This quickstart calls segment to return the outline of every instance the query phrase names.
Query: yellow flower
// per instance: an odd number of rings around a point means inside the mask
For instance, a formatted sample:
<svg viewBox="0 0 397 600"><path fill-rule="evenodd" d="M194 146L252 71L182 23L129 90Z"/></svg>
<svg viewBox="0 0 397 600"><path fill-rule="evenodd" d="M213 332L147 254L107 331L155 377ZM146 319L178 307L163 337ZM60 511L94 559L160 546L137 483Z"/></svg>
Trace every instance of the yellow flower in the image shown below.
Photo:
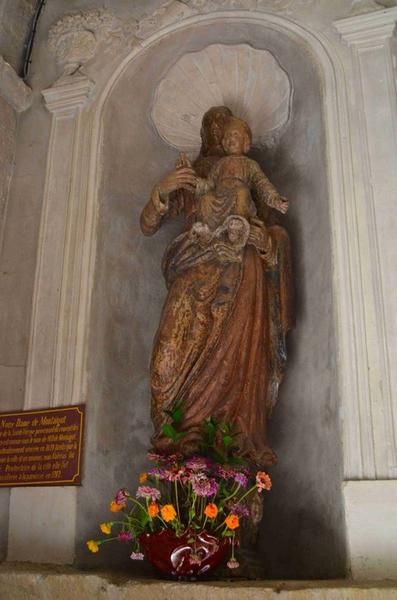
<svg viewBox="0 0 397 600"><path fill-rule="evenodd" d="M86 542L86 544L89 550L93 553L97 553L99 550L99 545L96 541L92 540L90 540Z"/></svg>
<svg viewBox="0 0 397 600"><path fill-rule="evenodd" d="M167 504L162 507L160 513L161 511L161 515L165 522L173 521L176 517L176 512L174 506L171 504Z"/></svg>
<svg viewBox="0 0 397 600"><path fill-rule="evenodd" d="M112 523L110 522L105 522L100 524L100 528L103 534L110 534L111 532Z"/></svg>
<svg viewBox="0 0 397 600"><path fill-rule="evenodd" d="M141 484L145 483L148 477L148 474L146 472L142 472L139 477L139 483Z"/></svg>
<svg viewBox="0 0 397 600"><path fill-rule="evenodd" d="M204 510L204 514L209 518L211 519L216 518L218 514L218 510L217 506L213 503L209 503L205 508Z"/></svg>
<svg viewBox="0 0 397 600"><path fill-rule="evenodd" d="M124 508L125 504L120 504L114 501L113 500L110 504L110 511L113 512L117 512L121 511Z"/></svg>
<svg viewBox="0 0 397 600"><path fill-rule="evenodd" d="M227 518L225 519L225 523L229 529L233 530L239 527L239 518L237 515L233 514L229 514Z"/></svg>

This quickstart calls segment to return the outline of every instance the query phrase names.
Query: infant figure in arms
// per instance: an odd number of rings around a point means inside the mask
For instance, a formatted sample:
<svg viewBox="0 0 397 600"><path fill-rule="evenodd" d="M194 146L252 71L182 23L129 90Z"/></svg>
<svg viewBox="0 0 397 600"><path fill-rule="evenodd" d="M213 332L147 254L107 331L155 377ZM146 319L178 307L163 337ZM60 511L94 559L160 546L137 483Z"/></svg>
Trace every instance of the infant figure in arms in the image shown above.
<svg viewBox="0 0 397 600"><path fill-rule="evenodd" d="M211 246L212 251L217 255L218 260L233 261L241 261L241 251L249 240L265 260L271 260L271 239L267 234L262 220L257 218L258 210L251 193L254 192L257 203L262 202L284 214L288 208L288 201L279 195L256 161L246 156L251 146L252 134L247 122L231 116L227 121L222 140L222 145L226 155L217 162L206 179L197 178L195 194L198 201L195 223L190 231L190 237L196 240L202 248ZM189 161L185 155L181 155L180 166L186 167L191 166Z"/></svg>

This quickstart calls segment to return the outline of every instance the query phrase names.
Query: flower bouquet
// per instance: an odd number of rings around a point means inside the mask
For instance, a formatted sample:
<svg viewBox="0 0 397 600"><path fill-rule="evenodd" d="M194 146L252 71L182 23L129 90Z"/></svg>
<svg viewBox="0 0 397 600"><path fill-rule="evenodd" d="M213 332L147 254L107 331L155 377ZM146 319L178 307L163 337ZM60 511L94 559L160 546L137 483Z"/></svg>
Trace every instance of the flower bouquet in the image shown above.
<svg viewBox="0 0 397 600"><path fill-rule="evenodd" d="M170 455L149 453L150 468L140 475L136 494L132 495L127 489L120 489L110 504L110 510L115 516L110 520L99 524L105 538L87 541L88 550L97 553L101 545L114 540L129 543L131 551L131 560L142 560L145 555L153 565L163 572L178 577L197 577L218 566L225 556L228 548L232 549L227 565L231 570L239 566L234 550L239 543L239 531L242 520L250 518L249 502L252 494L272 489L269 474L259 471L254 474L237 454L238 449L234 444L235 434L230 426L212 418L205 421L200 453L187 458L176 452ZM180 433L171 424L166 426L166 435L175 442Z"/></svg>

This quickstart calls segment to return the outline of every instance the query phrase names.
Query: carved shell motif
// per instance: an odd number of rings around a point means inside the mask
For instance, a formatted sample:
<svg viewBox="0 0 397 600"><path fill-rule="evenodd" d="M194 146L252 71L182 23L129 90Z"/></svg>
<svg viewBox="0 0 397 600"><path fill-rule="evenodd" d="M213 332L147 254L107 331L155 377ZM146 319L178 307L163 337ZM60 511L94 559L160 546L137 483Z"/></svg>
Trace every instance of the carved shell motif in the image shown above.
<svg viewBox="0 0 397 600"><path fill-rule="evenodd" d="M292 92L289 78L270 51L256 49L246 44L236 45L213 44L201 51L186 54L172 66L161 81L156 91L151 116L158 133L169 145L188 152L198 151L201 145L200 134L201 120L204 113L212 106L227 105L235 115L247 121L253 132L255 145L269 144L289 119Z"/></svg>

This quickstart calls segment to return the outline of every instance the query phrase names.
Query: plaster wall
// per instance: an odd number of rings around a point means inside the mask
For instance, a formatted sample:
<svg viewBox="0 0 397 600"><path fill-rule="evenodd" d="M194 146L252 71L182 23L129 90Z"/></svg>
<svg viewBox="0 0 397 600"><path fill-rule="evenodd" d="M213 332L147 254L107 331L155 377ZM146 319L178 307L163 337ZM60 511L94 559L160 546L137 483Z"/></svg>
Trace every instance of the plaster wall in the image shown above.
<svg viewBox="0 0 397 600"><path fill-rule="evenodd" d="M0 3L0 53L12 66L18 73L22 66L23 54L23 43L27 36L34 9L37 3L36 0L2 0Z"/></svg>
<svg viewBox="0 0 397 600"><path fill-rule="evenodd" d="M331 267L327 188L325 169L326 154L321 109L321 82L315 65L307 50L283 35L248 24L213 24L175 33L148 50L128 68L109 99L104 116L103 173L100 197L99 236L90 348L89 421L85 484L78 497L77 541L92 536L92 524L105 517L110 496L118 486L132 487L137 474L145 467L145 455L150 435L148 371L151 347L165 295L165 287L160 270L161 258L166 245L182 227L180 222L169 222L152 238L144 238L139 229L139 215L155 182L174 165L177 154L160 139L150 121L150 107L156 86L168 68L185 52L199 50L211 43L249 43L256 47L270 50L290 76L294 91L290 123L277 146L269 150L255 149L253 155L281 192L291 199L291 213L286 223L292 238L297 294L297 329L290 335L288 372L271 429L274 447L280 456L279 466L273 470L275 491L266 499L265 516L258 555L264 573L270 577L336 577L344 574L345 557L341 492L342 466L337 409L334 330L331 290ZM78 542L78 564L121 563L123 552L104 547L100 557L88 558L83 542Z"/></svg>

